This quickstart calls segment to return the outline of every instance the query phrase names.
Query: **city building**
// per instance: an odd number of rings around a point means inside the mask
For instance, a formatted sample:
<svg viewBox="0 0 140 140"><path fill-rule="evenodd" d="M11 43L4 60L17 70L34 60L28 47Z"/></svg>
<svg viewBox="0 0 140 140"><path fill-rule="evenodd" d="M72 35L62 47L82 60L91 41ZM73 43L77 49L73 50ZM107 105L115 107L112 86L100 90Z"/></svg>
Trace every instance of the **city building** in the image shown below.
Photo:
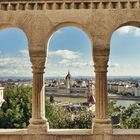
<svg viewBox="0 0 140 140"><path fill-rule="evenodd" d="M64 80L60 79L62 80L47 80L46 82L45 91L45 95L48 96L53 96L51 95L58 96L75 97L83 97L87 98L87 91L89 88L94 92L93 95L95 95L95 92L94 81L86 80L87 81L83 80L78 80L74 79L70 73L69 71L68 74L67 74L65 79Z"/></svg>
<svg viewBox="0 0 140 140"><path fill-rule="evenodd" d="M72 84L72 78L70 72L71 71L68 71L68 75L67 73L65 80L66 86L67 89L71 88Z"/></svg>

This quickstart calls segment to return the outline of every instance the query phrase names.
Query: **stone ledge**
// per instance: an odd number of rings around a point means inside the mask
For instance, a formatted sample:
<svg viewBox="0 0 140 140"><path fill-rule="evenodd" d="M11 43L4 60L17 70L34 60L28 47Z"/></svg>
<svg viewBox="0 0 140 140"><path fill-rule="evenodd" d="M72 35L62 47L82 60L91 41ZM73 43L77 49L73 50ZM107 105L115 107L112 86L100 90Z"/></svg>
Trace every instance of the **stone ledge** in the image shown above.
<svg viewBox="0 0 140 140"><path fill-rule="evenodd" d="M15 135L18 134L16 135L23 134L28 134L28 129L0 129L0 135L11 135L11 134Z"/></svg>
<svg viewBox="0 0 140 140"><path fill-rule="evenodd" d="M113 135L139 135L140 137L140 129L113 129Z"/></svg>
<svg viewBox="0 0 140 140"><path fill-rule="evenodd" d="M55 135L91 135L92 133L92 129L50 129L48 132L48 134Z"/></svg>
<svg viewBox="0 0 140 140"><path fill-rule="evenodd" d="M92 129L51 129L48 131L49 132L45 134L50 135L95 135L93 134L97 135L96 133L92 133ZM28 130L29 129L0 129L0 135L21 135L30 134ZM113 134L111 135L139 135L140 137L140 129L113 129Z"/></svg>
<svg viewBox="0 0 140 140"><path fill-rule="evenodd" d="M91 135L92 133L92 129L51 129L45 134L52 135ZM18 134L22 135L27 134L33 134L29 132L31 131L28 131L28 129L0 129L0 135L12 135L10 134L15 135L20 135Z"/></svg>

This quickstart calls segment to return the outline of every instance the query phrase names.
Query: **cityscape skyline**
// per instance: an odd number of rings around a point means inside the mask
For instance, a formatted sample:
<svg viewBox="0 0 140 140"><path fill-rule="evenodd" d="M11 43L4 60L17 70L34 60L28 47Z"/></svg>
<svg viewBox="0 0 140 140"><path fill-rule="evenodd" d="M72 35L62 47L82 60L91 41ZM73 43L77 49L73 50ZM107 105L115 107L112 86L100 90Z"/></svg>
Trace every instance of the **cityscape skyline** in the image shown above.
<svg viewBox="0 0 140 140"><path fill-rule="evenodd" d="M73 76L95 76L94 73L92 58L92 48L90 40L84 31L78 28L72 27L65 27L55 32L51 37L48 44L49 45L47 62L45 72L47 77L60 76L65 76L69 69ZM140 65L138 62L140 59L139 51L140 53L140 45L139 47L140 41L139 39L140 35L140 29L135 27L130 26L126 26L119 29L113 33L110 44L110 56L108 72L108 76L140 76ZM29 60L28 47L28 41L24 32L19 29L15 28L6 28L8 29L1 30L0 33L0 76L31 76L31 64ZM47 48L47 43L46 46ZM94 48L94 43L93 46Z"/></svg>

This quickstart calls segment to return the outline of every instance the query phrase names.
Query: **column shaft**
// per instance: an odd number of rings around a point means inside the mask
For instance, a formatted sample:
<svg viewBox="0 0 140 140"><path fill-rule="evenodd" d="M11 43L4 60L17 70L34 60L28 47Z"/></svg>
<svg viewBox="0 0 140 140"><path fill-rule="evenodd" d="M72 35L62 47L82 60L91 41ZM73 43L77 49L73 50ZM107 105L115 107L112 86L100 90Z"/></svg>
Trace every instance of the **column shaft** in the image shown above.
<svg viewBox="0 0 140 140"><path fill-rule="evenodd" d="M45 89L44 82L44 64L45 62L43 57L43 59L39 58L35 57L37 58L33 61L33 67L32 65L33 73L33 79L32 83L33 81L32 87L33 85L32 90L32 118L30 120L29 128L35 133L39 132L39 133L41 132L42 133L47 131L48 129L48 123L46 118L45 117L45 94L44 89L45 91L44 87Z"/></svg>
<svg viewBox="0 0 140 140"><path fill-rule="evenodd" d="M108 101L107 84L107 70L108 64L107 66L108 60L108 52L105 50L98 50L96 55L94 57L95 76L96 80L95 83L95 98L96 96L95 116L93 124L93 132L98 133L112 133L112 127L110 118L108 116Z"/></svg>
<svg viewBox="0 0 140 140"><path fill-rule="evenodd" d="M44 96L43 98L44 94L44 90L43 79L44 81L43 77L43 73L39 73L33 72L33 87L32 91L33 89L32 94L33 92L32 97L32 118L36 119L40 119L45 118L44 110L42 109L44 109L43 104L44 106Z"/></svg>
<svg viewBox="0 0 140 140"><path fill-rule="evenodd" d="M108 106L107 91L107 83L106 72L96 72L96 86L95 84L96 88L96 118L102 119L105 118L103 119L107 118Z"/></svg>

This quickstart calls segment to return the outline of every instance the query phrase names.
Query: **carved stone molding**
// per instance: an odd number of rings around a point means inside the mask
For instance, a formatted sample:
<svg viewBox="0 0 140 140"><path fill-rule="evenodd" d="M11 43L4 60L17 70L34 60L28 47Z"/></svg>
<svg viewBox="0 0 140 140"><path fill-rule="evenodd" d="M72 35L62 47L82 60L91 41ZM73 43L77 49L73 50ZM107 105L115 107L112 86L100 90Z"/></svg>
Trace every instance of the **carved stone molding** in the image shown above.
<svg viewBox="0 0 140 140"><path fill-rule="evenodd" d="M30 51L31 57L46 57L46 52L45 54L44 50L32 50ZM34 43L30 43L33 45L31 46L36 46L36 43L32 44ZM38 45L39 49L41 46L42 45Z"/></svg>
<svg viewBox="0 0 140 140"><path fill-rule="evenodd" d="M108 66L107 63L108 65L109 55L109 49L107 48L96 47L98 48L94 48L93 51L93 58L95 70L95 72L107 72L107 68Z"/></svg>
<svg viewBox="0 0 140 140"><path fill-rule="evenodd" d="M44 73L45 65L45 58L43 57L32 57L31 59L32 65L33 73Z"/></svg>
<svg viewBox="0 0 140 140"><path fill-rule="evenodd" d="M107 62L108 64L108 58L109 60L108 56L94 56L94 62L95 72L102 72L100 71L105 72L107 72L107 66L108 68Z"/></svg>
<svg viewBox="0 0 140 140"><path fill-rule="evenodd" d="M96 48L94 45L93 49L93 52L94 56L109 56L110 51L109 47L108 49L109 44L106 45L107 48L101 46L97 46L96 44ZM103 46L105 46L104 44Z"/></svg>
<svg viewBox="0 0 140 140"><path fill-rule="evenodd" d="M56 2L57 1L51 0L46 0L42 1L36 0L32 1L26 0L22 1L16 0L8 0L4 1L1 1L0 4L0 10L5 11L18 11L16 10L24 11L29 10L31 11L36 10L40 11L45 10L60 10L67 9L65 10L76 9L76 10L83 9L97 9L95 10L102 9L111 9L115 10L120 9L134 9L139 8L139 2L138 0L132 1L134 0L127 1L129 0L123 1L116 1L112 0L110 1L92 0L85 0L81 1L77 0L73 1L74 0L65 0L67 1L60 0Z"/></svg>

